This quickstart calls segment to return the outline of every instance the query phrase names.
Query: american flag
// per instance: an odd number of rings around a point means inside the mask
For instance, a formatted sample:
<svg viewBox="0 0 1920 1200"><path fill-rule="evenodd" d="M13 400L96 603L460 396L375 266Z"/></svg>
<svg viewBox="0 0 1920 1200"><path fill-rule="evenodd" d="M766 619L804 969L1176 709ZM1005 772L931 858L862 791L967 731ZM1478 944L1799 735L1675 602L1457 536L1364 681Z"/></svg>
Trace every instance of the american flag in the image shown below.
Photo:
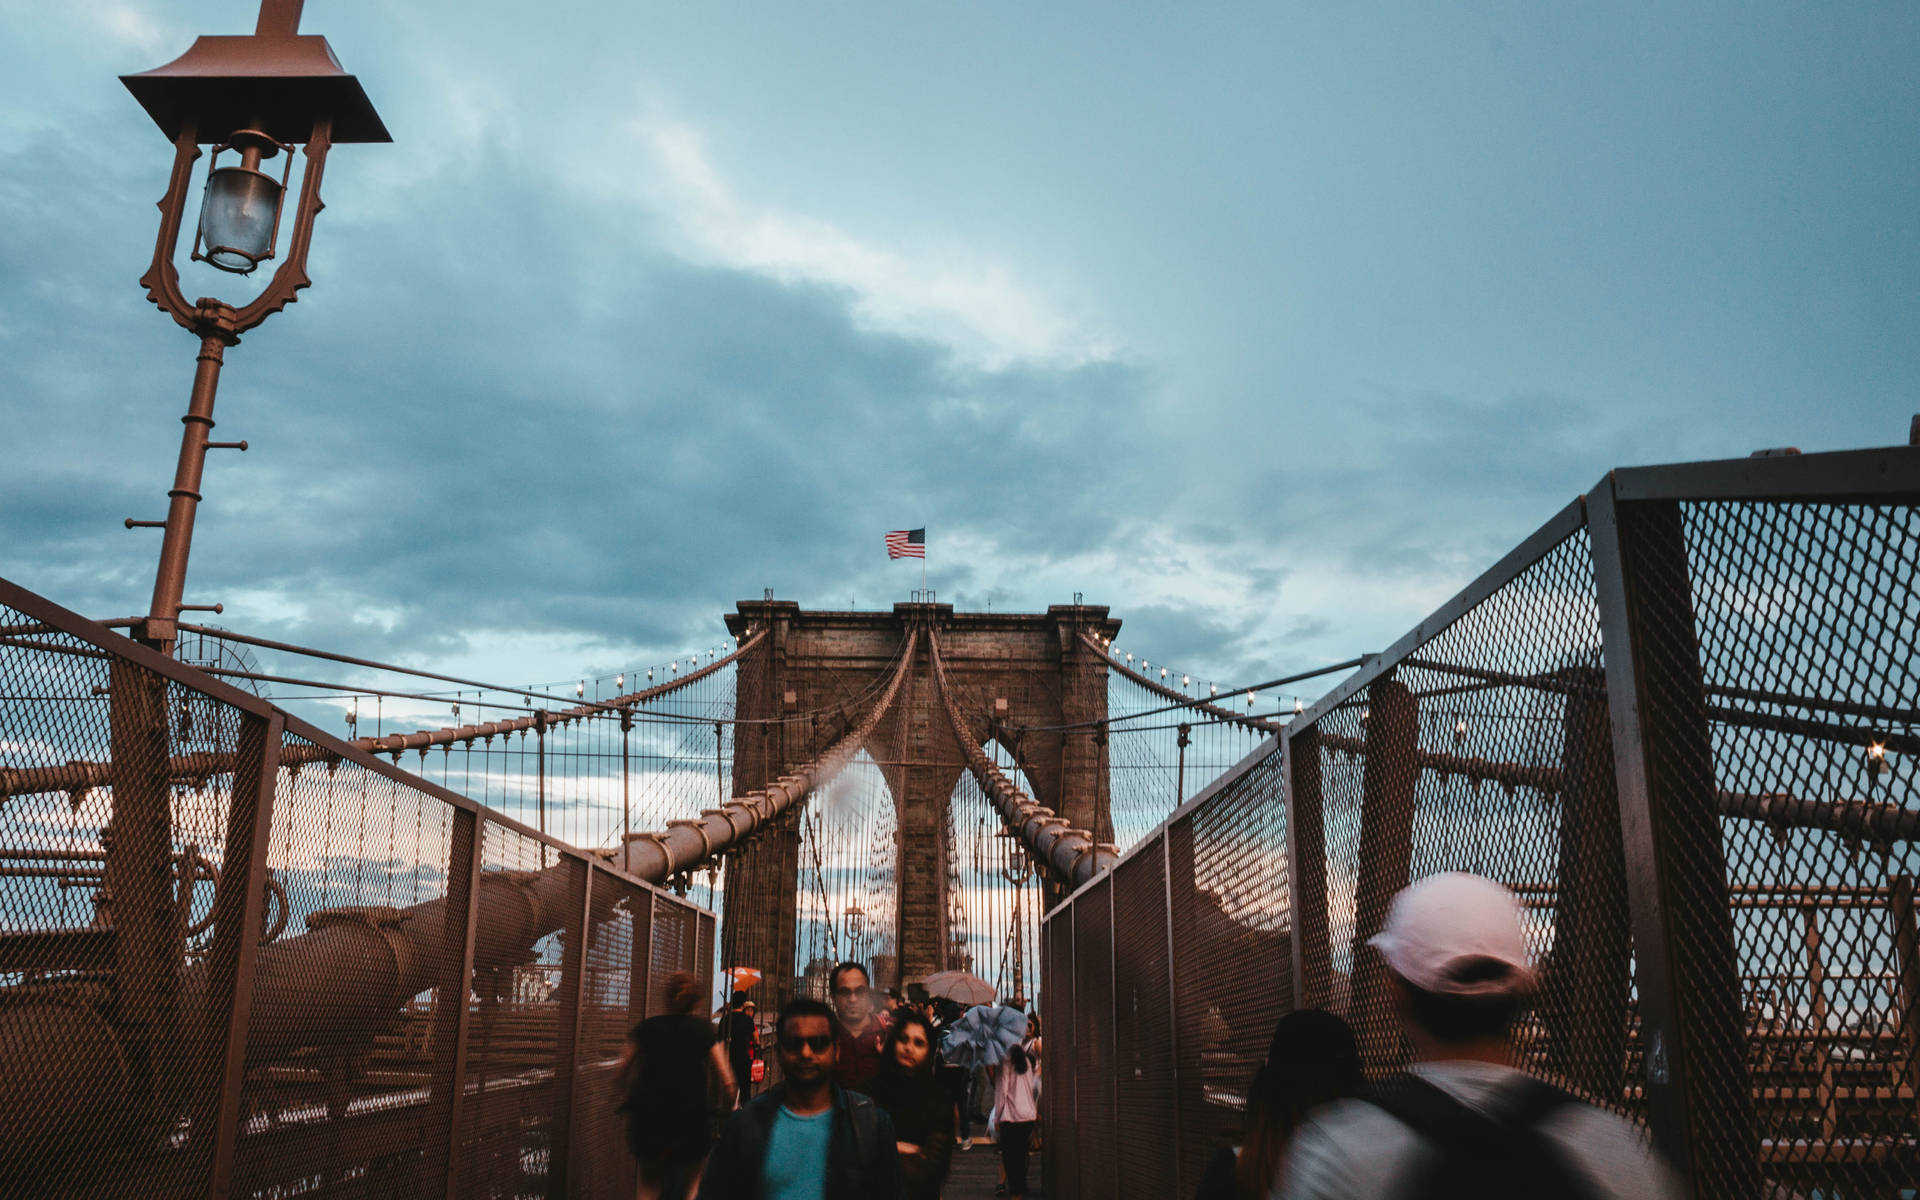
<svg viewBox="0 0 1920 1200"><path fill-rule="evenodd" d="M885 536L885 545L890 559L926 557L925 538L925 527L917 529L890 531Z"/></svg>

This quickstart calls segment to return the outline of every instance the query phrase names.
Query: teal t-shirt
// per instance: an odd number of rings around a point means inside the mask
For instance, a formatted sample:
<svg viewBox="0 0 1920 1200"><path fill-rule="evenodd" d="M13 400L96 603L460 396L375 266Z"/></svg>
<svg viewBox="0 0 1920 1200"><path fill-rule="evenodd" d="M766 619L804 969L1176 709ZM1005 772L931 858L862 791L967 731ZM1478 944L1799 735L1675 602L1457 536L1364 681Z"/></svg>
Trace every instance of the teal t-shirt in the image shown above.
<svg viewBox="0 0 1920 1200"><path fill-rule="evenodd" d="M823 1200L834 1111L830 1108L818 1114L802 1116L792 1113L783 1104L778 1111L770 1133L764 1165L764 1194L767 1200Z"/></svg>

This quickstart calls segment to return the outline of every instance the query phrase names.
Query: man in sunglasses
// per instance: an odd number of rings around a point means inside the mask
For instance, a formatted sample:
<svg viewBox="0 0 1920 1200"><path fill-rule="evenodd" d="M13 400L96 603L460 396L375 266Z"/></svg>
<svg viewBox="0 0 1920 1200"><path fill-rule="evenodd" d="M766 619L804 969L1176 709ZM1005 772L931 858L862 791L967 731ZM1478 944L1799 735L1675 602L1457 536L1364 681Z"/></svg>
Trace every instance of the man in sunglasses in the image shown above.
<svg viewBox="0 0 1920 1200"><path fill-rule="evenodd" d="M783 1007L776 1024L776 1052L784 1081L735 1111L728 1119L711 1154L699 1193L700 1200L904 1200L904 1184L891 1119L865 1095L841 1089L832 1080L837 1054L834 1010L817 1000L799 998Z"/></svg>

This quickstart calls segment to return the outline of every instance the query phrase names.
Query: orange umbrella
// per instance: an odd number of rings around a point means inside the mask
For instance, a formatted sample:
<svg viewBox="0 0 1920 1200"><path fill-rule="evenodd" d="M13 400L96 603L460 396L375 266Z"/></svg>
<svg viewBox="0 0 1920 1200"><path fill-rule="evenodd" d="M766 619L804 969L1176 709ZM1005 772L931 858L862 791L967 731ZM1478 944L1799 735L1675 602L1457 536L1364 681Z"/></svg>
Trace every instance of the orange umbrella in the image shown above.
<svg viewBox="0 0 1920 1200"><path fill-rule="evenodd" d="M746 990L762 979L762 973L758 968L744 967L736 967L729 970L727 974L731 981L733 990L738 991Z"/></svg>

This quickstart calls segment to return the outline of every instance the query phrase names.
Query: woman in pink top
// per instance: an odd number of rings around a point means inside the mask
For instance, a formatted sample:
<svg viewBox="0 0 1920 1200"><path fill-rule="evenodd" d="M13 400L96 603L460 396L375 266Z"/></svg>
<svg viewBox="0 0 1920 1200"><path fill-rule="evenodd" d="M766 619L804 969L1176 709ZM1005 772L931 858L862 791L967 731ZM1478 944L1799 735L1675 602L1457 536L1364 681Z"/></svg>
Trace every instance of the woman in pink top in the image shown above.
<svg viewBox="0 0 1920 1200"><path fill-rule="evenodd" d="M1039 1077L1023 1048L1016 1046L1010 1049L1007 1061L998 1067L995 1080L993 1114L1010 1200L1023 1200L1026 1191L1028 1151L1037 1116Z"/></svg>

